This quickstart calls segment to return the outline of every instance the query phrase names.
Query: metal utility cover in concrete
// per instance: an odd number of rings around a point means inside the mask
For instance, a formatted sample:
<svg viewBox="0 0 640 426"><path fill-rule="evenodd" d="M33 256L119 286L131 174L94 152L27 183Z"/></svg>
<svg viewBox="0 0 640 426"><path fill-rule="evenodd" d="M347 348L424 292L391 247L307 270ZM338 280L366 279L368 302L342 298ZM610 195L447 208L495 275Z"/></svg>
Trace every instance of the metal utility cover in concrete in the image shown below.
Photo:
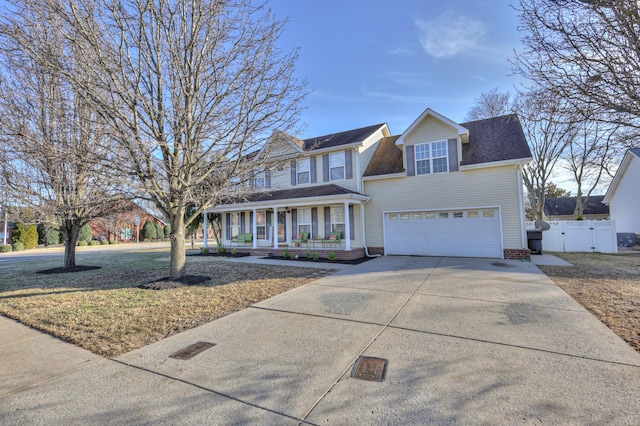
<svg viewBox="0 0 640 426"><path fill-rule="evenodd" d="M197 342L182 349L168 356L171 358L184 360L188 360L207 349L214 346L214 343L204 342Z"/></svg>
<svg viewBox="0 0 640 426"><path fill-rule="evenodd" d="M356 362L351 373L351 377L363 380L383 382L386 375L387 361L388 360L380 358L360 356Z"/></svg>

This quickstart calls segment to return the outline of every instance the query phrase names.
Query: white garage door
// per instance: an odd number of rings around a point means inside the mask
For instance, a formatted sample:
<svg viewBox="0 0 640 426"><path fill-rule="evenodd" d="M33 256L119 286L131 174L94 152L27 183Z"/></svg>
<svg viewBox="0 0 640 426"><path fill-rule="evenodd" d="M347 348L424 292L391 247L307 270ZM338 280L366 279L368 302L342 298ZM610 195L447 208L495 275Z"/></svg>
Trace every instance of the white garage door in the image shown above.
<svg viewBox="0 0 640 426"><path fill-rule="evenodd" d="M452 210L442 211L416 211L385 214L385 253L399 255L451 256L468 257L483 257L502 258L501 227L498 209L483 209Z"/></svg>

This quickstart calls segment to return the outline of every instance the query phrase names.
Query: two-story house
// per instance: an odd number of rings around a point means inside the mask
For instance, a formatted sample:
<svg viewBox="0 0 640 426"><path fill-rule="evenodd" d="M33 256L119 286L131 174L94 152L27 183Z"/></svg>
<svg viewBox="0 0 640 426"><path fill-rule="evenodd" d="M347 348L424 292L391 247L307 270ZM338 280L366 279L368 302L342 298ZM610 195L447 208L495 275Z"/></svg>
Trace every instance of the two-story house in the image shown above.
<svg viewBox="0 0 640 426"><path fill-rule="evenodd" d="M405 132L393 137L385 123L301 141L291 137L288 152L279 152L287 166L266 173L255 181L266 187L238 203L215 206L210 212L222 213L223 240L227 246L238 234L251 233L251 242L243 250L258 254L277 252L285 247L291 250L336 251L338 258L353 259L369 254L430 255L511 258L528 257L524 215L521 167L532 158L520 124L515 114L468 123L458 124L428 108ZM341 232L340 245L325 244L329 235L336 232ZM309 241L304 244L295 244L303 233L309 233Z"/></svg>

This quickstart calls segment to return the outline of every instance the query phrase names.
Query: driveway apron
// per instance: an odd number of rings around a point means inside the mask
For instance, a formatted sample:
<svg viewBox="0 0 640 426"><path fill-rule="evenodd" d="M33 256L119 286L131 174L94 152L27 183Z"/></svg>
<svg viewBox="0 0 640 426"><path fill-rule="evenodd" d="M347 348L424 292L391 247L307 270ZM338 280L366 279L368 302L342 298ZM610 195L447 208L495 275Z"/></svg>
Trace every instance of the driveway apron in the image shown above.
<svg viewBox="0 0 640 426"><path fill-rule="evenodd" d="M85 422L171 423L180 420L218 424L258 423L263 424L528 424L537 423L588 424L640 424L640 355L567 295L529 262L503 260L414 257L382 257L341 271L255 305L247 309L110 360L97 361L83 369L0 397L0 424ZM387 359L386 375L382 382L351 378L354 363L362 356ZM216 344L186 361L169 356L195 342Z"/></svg>

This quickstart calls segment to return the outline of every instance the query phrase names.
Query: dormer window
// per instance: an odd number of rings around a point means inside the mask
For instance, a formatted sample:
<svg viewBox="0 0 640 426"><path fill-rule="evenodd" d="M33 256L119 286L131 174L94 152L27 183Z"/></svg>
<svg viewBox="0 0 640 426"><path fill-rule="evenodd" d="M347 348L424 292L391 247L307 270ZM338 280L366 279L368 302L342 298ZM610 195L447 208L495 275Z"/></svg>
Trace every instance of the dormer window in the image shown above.
<svg viewBox="0 0 640 426"><path fill-rule="evenodd" d="M435 142L415 145L415 150L416 174L419 175L448 172L447 141L439 141Z"/></svg>
<svg viewBox="0 0 640 426"><path fill-rule="evenodd" d="M298 160L296 164L296 168L297 184L306 184L310 183L310 158L303 158L305 159Z"/></svg>
<svg viewBox="0 0 640 426"><path fill-rule="evenodd" d="M340 152L336 153L332 153L329 155L330 175L332 181L345 179L345 156L344 152Z"/></svg>

